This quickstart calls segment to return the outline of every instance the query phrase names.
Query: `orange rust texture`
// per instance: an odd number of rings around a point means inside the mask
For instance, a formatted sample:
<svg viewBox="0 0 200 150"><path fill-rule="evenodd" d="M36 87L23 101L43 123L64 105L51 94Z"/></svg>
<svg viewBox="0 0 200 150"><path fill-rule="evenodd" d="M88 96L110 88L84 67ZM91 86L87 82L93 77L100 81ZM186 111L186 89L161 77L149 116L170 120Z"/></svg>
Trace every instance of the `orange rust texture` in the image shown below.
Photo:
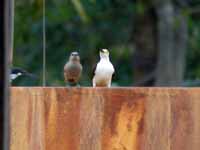
<svg viewBox="0 0 200 150"><path fill-rule="evenodd" d="M137 150L138 148L138 144L139 136L138 136L142 126L144 114L144 102L145 98L143 94L132 92L134 91L128 91L128 90L122 95L121 96L119 91L119 93L110 93L109 98L109 100L106 100L105 103L104 126L103 128L102 149L105 150Z"/></svg>
<svg viewBox="0 0 200 150"><path fill-rule="evenodd" d="M69 149L74 150L78 149L79 141L78 142L79 136L79 113L80 101L79 97L75 96L71 96L74 94L62 89L46 89L45 94L46 95L45 102L46 105L45 110L45 121L46 125L45 132L45 137L46 141L45 142L46 147L45 150L67 150Z"/></svg>
<svg viewBox="0 0 200 150"><path fill-rule="evenodd" d="M184 89L152 88L73 88L35 88L11 87L10 116L10 150L200 150L200 89Z"/></svg>
<svg viewBox="0 0 200 150"><path fill-rule="evenodd" d="M147 92L147 95L145 105L145 111L143 129L144 129L142 133L141 132L140 143L140 147L137 149L144 150L170 150L170 122L171 124L170 117L170 99L169 94L167 90L162 90L158 89L155 91L151 89Z"/></svg>
<svg viewBox="0 0 200 150"><path fill-rule="evenodd" d="M10 149L13 150L64 150L71 149L76 150L79 144L79 106L80 102L79 95L73 96L74 94L67 91L63 89L53 89L49 88L45 89L39 88L12 88L11 109L11 114L10 112L11 120L11 126L10 124L11 132Z"/></svg>
<svg viewBox="0 0 200 150"><path fill-rule="evenodd" d="M196 90L191 91L183 90L185 91L180 91L180 90L175 92L174 95L171 100L172 112L172 116L171 114L172 119L171 134L172 140L171 145L172 149L190 150L195 150L200 149L200 91L196 89ZM177 102L176 98L177 99L179 100Z"/></svg>

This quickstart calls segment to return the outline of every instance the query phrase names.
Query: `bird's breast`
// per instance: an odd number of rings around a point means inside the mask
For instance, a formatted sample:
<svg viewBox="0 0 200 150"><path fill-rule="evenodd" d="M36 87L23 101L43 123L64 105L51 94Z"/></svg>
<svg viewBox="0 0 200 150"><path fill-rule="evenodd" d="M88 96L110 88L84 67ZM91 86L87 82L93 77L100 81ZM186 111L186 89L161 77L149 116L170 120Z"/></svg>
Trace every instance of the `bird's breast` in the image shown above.
<svg viewBox="0 0 200 150"><path fill-rule="evenodd" d="M82 66L79 64L75 64L69 63L65 66L64 70L65 74L65 78L68 79L74 79L78 80L81 74L82 70Z"/></svg>
<svg viewBox="0 0 200 150"><path fill-rule="evenodd" d="M105 76L112 76L113 72L114 74L114 69L113 65L109 62L100 62L97 66L96 70L96 74L102 75Z"/></svg>

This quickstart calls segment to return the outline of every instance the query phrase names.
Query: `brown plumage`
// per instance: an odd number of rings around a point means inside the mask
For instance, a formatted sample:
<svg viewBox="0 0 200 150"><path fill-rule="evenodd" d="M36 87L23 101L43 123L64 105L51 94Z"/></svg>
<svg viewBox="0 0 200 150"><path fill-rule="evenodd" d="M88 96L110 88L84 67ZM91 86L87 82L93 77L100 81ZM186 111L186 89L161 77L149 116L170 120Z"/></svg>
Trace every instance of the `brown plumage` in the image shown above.
<svg viewBox="0 0 200 150"><path fill-rule="evenodd" d="M72 52L70 56L69 61L65 64L64 69L64 74L65 82L70 86L77 86L81 76L82 70L82 66L80 62L80 57L78 53L79 52Z"/></svg>

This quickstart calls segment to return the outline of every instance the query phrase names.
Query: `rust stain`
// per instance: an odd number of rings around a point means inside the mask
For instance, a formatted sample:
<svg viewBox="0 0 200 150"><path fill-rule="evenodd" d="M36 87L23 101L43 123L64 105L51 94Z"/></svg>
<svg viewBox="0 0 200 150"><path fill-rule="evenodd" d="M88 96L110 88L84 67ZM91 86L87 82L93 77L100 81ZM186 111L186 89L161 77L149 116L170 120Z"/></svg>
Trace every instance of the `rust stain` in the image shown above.
<svg viewBox="0 0 200 150"><path fill-rule="evenodd" d="M28 101L26 101L27 96L27 92L21 89L17 89L11 93L11 96L12 98L10 102L10 111L11 109L10 116L10 133L11 131L10 140L10 150L16 150L18 149L23 150L27 150L29 145L28 144L28 133L27 126L28 116L29 118L27 111L28 113Z"/></svg>
<svg viewBox="0 0 200 150"><path fill-rule="evenodd" d="M79 97L80 99L80 95L76 96L77 95L71 95L68 90L62 89L50 89L48 96L46 97L47 99L46 103L50 103L46 106L50 107L47 109L46 116L46 149L51 150L59 149L60 150L66 150L70 149L77 150L78 145L79 141L79 127L80 129L79 122L79 118L80 102ZM73 91L70 92L73 93Z"/></svg>
<svg viewBox="0 0 200 150"><path fill-rule="evenodd" d="M101 139L102 135L101 132L103 121L103 115L104 103L105 99L99 94L98 95L95 90L93 93L91 90L87 95L82 97L82 101L80 107L80 122L81 126L80 131L80 145L79 149L82 150L101 150Z"/></svg>
<svg viewBox="0 0 200 150"><path fill-rule="evenodd" d="M150 90L149 89L147 98L145 102L145 111L143 127L143 131L140 135L139 140L140 138L138 150L170 150L170 136L169 131L171 123L170 117L171 117L170 101L170 97L168 93L168 90L164 90L160 89L161 88L155 89L154 88Z"/></svg>
<svg viewBox="0 0 200 150"><path fill-rule="evenodd" d="M55 139L56 140L55 134L56 136L57 120L58 107L57 104L58 106L57 101L56 94L54 90L51 90L50 95L51 99L48 100L51 100L50 105L49 114L48 112L48 117L46 125L47 130L46 128L46 130L48 134L47 134L46 138L48 142L48 143L52 143Z"/></svg>
<svg viewBox="0 0 200 150"><path fill-rule="evenodd" d="M123 103L120 110L118 115L117 116L117 120L115 126L115 134L113 134L110 132L111 134L105 133L104 137L107 141L108 139L106 146L107 145L105 149L108 150L137 150L138 144L138 133L141 128L142 125L141 124L144 114L144 101L140 101L136 102L131 105L127 103ZM110 129L109 129L110 131L112 130Z"/></svg>
<svg viewBox="0 0 200 150"><path fill-rule="evenodd" d="M31 133L30 138L29 145L29 150L36 150L34 149L40 150L44 150L45 148L45 140L44 135L45 137L44 122L44 118L43 101L42 97L35 97L37 98L33 100L33 106L32 117L30 133Z"/></svg>
<svg viewBox="0 0 200 150"><path fill-rule="evenodd" d="M10 150L81 150L163 150L180 150L199 150L200 142L200 125L199 121L200 105L200 89L191 89L145 88L140 89L126 88L125 89L119 88L55 88L21 88L11 88L10 113Z"/></svg>
<svg viewBox="0 0 200 150"><path fill-rule="evenodd" d="M192 136L194 132L194 126L195 120L193 117L193 103L191 97L191 95L186 91L179 91L176 95L172 100L172 123L171 134L172 140L171 147L174 149L178 149L187 150L191 148L192 142L191 142L193 137Z"/></svg>

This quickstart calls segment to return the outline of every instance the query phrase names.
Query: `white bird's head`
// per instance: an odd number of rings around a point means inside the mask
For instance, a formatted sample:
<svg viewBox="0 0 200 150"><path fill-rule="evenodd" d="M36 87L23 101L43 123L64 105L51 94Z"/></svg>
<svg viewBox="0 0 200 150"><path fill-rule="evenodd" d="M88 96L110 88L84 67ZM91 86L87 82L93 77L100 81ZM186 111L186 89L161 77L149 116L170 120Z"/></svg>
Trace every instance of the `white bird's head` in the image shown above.
<svg viewBox="0 0 200 150"><path fill-rule="evenodd" d="M100 58L103 59L109 59L109 51L107 49L103 49L101 50L100 51Z"/></svg>

